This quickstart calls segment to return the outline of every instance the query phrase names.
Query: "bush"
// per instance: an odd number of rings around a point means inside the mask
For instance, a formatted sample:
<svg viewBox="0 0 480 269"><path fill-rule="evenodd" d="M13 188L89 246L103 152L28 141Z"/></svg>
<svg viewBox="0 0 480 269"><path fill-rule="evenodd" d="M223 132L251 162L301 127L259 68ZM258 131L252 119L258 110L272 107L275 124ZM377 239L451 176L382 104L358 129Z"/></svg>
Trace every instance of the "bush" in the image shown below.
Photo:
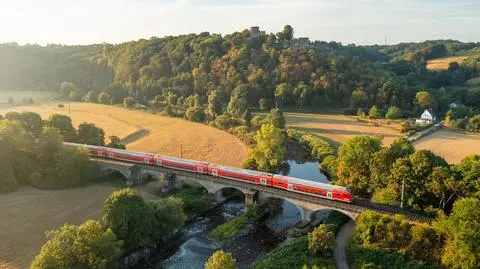
<svg viewBox="0 0 480 269"><path fill-rule="evenodd" d="M191 121L198 122L202 122L204 121L206 116L203 108L198 106L194 106L196 107L191 107L186 110L185 114L185 118Z"/></svg>
<svg viewBox="0 0 480 269"><path fill-rule="evenodd" d="M388 119L398 119L402 116L400 108L399 108L395 106L390 106L392 107L389 107L387 112L385 116Z"/></svg>
<svg viewBox="0 0 480 269"><path fill-rule="evenodd" d="M480 114L469 119L467 128L468 128L469 131L474 132L480 132Z"/></svg>
<svg viewBox="0 0 480 269"><path fill-rule="evenodd" d="M237 260L233 259L232 255L221 250L214 252L213 254L208 260L205 264L205 269L235 269L236 267L236 261Z"/></svg>
<svg viewBox="0 0 480 269"><path fill-rule="evenodd" d="M218 226L213 230L210 232L210 236L216 239L222 240L226 240L231 238L241 230L246 227L248 223L248 219L246 215L247 214L242 214L225 223Z"/></svg>
<svg viewBox="0 0 480 269"><path fill-rule="evenodd" d="M331 257L333 254L333 249L335 245L335 236L333 232L328 230L325 224L320 225L308 234L308 249L314 254L319 254L325 257Z"/></svg>
<svg viewBox="0 0 480 269"><path fill-rule="evenodd" d="M240 119L236 118L232 118L226 115L221 115L217 117L212 123L213 126L220 129L227 130L231 128L243 125L243 121Z"/></svg>
<svg viewBox="0 0 480 269"><path fill-rule="evenodd" d="M302 268L304 265L311 266L317 265L319 269L335 269L336 267L335 262L330 258L325 258L321 256L312 255L308 248L308 241L307 236L303 236L294 240L294 243L279 248L268 254L262 259L253 264L253 269L291 269Z"/></svg>
<svg viewBox="0 0 480 269"><path fill-rule="evenodd" d="M381 114L377 107L377 106L373 105L369 111L368 115L370 119L377 119L381 118Z"/></svg>
<svg viewBox="0 0 480 269"><path fill-rule="evenodd" d="M329 143L318 137L313 135L308 134L292 129L288 129L287 134L291 139L308 147L311 151L311 156L316 159L321 163L326 157L335 155L335 150L331 147Z"/></svg>
<svg viewBox="0 0 480 269"><path fill-rule="evenodd" d="M204 199L203 194L203 188L186 188L173 195L175 196L173 197L177 197L183 200L183 210L188 213L193 213L197 214L205 212L208 206L208 202Z"/></svg>

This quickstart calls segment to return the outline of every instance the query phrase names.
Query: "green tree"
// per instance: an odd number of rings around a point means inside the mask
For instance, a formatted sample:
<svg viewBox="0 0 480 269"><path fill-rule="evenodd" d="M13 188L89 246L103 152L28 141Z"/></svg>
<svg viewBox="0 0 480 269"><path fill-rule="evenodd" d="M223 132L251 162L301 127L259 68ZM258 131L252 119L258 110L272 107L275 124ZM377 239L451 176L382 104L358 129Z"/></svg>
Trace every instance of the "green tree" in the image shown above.
<svg viewBox="0 0 480 269"><path fill-rule="evenodd" d="M95 91L88 91L85 97L85 101L88 102L93 103L97 103L99 102L98 93Z"/></svg>
<svg viewBox="0 0 480 269"><path fill-rule="evenodd" d="M77 88L75 84L71 82L65 81L63 83L62 81L60 88L59 93L62 97L67 98L68 98L70 93L72 92L76 92L77 90Z"/></svg>
<svg viewBox="0 0 480 269"><path fill-rule="evenodd" d="M118 268L118 261L122 254L122 243L110 229L104 230L100 222L91 220L77 226L66 224L57 230L47 232L47 242L42 246L40 254L35 257L30 267L32 269L67 268L100 268L98 269Z"/></svg>
<svg viewBox="0 0 480 269"><path fill-rule="evenodd" d="M124 98L123 102L123 106L126 108L133 108L136 102L135 98L131 97L127 97L125 98Z"/></svg>
<svg viewBox="0 0 480 269"><path fill-rule="evenodd" d="M154 240L153 236L157 234L155 212L152 207L148 204L138 195L132 189L123 189L113 193L105 202L103 214L103 221L107 227L111 229L116 234L118 238L124 241L126 249L130 249L150 245Z"/></svg>
<svg viewBox="0 0 480 269"><path fill-rule="evenodd" d="M84 122L84 123L80 124L79 126L77 138L78 143L90 145L104 146L105 144L105 134L103 129L95 126L94 124Z"/></svg>
<svg viewBox="0 0 480 269"><path fill-rule="evenodd" d="M480 240L480 200L473 198L460 199L454 204L452 212L448 217L441 218L438 225L447 236L447 240L443 251L441 260L444 265L450 268L468 269L473 268L479 268L480 264Z"/></svg>
<svg viewBox="0 0 480 269"><path fill-rule="evenodd" d="M289 25L285 25L282 32L283 34L284 39L287 40L292 40L294 35L294 31L293 27Z"/></svg>
<svg viewBox="0 0 480 269"><path fill-rule="evenodd" d="M105 92L101 92L98 96L98 103L103 104L110 104L112 103L112 99L111 95L107 92L103 91Z"/></svg>
<svg viewBox="0 0 480 269"><path fill-rule="evenodd" d="M368 193L370 178L370 160L372 155L381 149L381 144L380 140L367 136L355 136L346 140L345 143L340 146L338 154L338 162L337 175L340 185L350 187L354 193L364 195Z"/></svg>
<svg viewBox="0 0 480 269"><path fill-rule="evenodd" d="M259 170L266 171L274 171L280 164L284 159L284 150L283 143L285 138L280 129L277 128L271 124L263 124L260 129L255 135L256 145L252 152L252 155L257 165Z"/></svg>
<svg viewBox="0 0 480 269"><path fill-rule="evenodd" d="M364 91L360 89L356 89L358 90L353 91L351 97L351 107L353 108L367 106L369 103L369 99L368 94Z"/></svg>
<svg viewBox="0 0 480 269"><path fill-rule="evenodd" d="M286 121L282 111L278 109L272 109L268 115L266 116L265 121L271 124L277 128L284 129L285 127Z"/></svg>
<svg viewBox="0 0 480 269"><path fill-rule="evenodd" d="M333 253L333 249L335 245L335 237L334 233L328 230L326 224L321 224L311 232L308 235L308 249L314 254L319 254L326 257L331 257Z"/></svg>
<svg viewBox="0 0 480 269"><path fill-rule="evenodd" d="M368 114L370 119L377 119L381 118L381 115L376 105L373 105L369 111L369 113Z"/></svg>
<svg viewBox="0 0 480 269"><path fill-rule="evenodd" d="M293 88L290 84L286 83L278 84L275 90L275 94L274 94L276 99L275 99L278 106L280 106L284 104L288 104L293 94Z"/></svg>
<svg viewBox="0 0 480 269"><path fill-rule="evenodd" d="M398 119L402 116L400 108L399 108L395 106L390 106L392 107L389 107L387 112L385 116L388 119Z"/></svg>
<svg viewBox="0 0 480 269"><path fill-rule="evenodd" d="M65 115L58 114L54 114L49 116L48 120L45 122L45 126L55 128L58 130L63 137L65 141L69 142L73 142L76 141L76 132L72 124L72 122L71 118Z"/></svg>
<svg viewBox="0 0 480 269"><path fill-rule="evenodd" d="M231 254L223 251L224 250L220 250L215 252L214 252L210 258L209 258L205 264L205 269L235 269L237 268L236 263L236 261Z"/></svg>
<svg viewBox="0 0 480 269"><path fill-rule="evenodd" d="M241 117L243 113L248 107L247 97L248 89L248 85L244 84L237 86L232 93L229 103L228 102L227 112L230 116L238 118L242 118Z"/></svg>
<svg viewBox="0 0 480 269"><path fill-rule="evenodd" d="M429 92L425 91L418 91L415 98L415 103L421 107L423 109L428 109L433 108L434 104L434 98Z"/></svg>
<svg viewBox="0 0 480 269"><path fill-rule="evenodd" d="M480 114L469 119L467 128L468 128L469 131L476 132L480 132Z"/></svg>
<svg viewBox="0 0 480 269"><path fill-rule="evenodd" d="M473 196L480 197L480 155L470 155L465 157L462 161L452 167L453 174L455 179L461 181L462 188L457 189L457 195L463 197L471 197Z"/></svg>
<svg viewBox="0 0 480 269"><path fill-rule="evenodd" d="M428 190L436 196L439 200L438 208L444 210L446 205L450 202L452 202L458 190L462 188L463 186L462 182L455 180L451 174L450 170L445 167L435 167L430 175L429 174Z"/></svg>
<svg viewBox="0 0 480 269"><path fill-rule="evenodd" d="M38 136L42 131L44 123L41 117L38 113L30 112L8 112L5 114L5 118L9 120L14 120L20 122L20 123L26 132L30 134L33 138L37 138Z"/></svg>
<svg viewBox="0 0 480 269"><path fill-rule="evenodd" d="M184 204L181 198L168 197L168 198L158 200L150 203L155 213L155 217L157 222L156 229L158 232L158 236L165 238L173 234L175 230L182 226L185 222L187 218L183 211Z"/></svg>
<svg viewBox="0 0 480 269"><path fill-rule="evenodd" d="M125 145L121 143L121 139L119 137L115 136L111 136L109 137L110 141L106 146L110 148L126 149L126 147Z"/></svg>
<svg viewBox="0 0 480 269"><path fill-rule="evenodd" d="M203 122L205 119L205 112L203 108L204 107L195 106L187 109L185 114L185 118L191 121L199 122Z"/></svg>
<svg viewBox="0 0 480 269"><path fill-rule="evenodd" d="M208 96L208 108L207 106L208 114L215 118L220 115L222 114L223 107L222 102L219 91L215 90L216 91L212 91Z"/></svg>
<svg viewBox="0 0 480 269"><path fill-rule="evenodd" d="M246 126L250 126L250 122L252 118L252 115L249 109L247 108L242 115L242 118Z"/></svg>

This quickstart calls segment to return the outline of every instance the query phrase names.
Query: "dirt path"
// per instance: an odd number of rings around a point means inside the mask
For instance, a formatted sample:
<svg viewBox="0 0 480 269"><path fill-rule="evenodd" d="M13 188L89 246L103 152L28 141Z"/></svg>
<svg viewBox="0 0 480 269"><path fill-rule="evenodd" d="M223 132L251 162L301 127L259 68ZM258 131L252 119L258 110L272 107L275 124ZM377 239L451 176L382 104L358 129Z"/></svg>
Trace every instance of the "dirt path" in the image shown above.
<svg viewBox="0 0 480 269"><path fill-rule="evenodd" d="M336 245L334 251L334 257L337 268L338 269L348 269L349 267L348 262L346 256L346 250L348 243L349 240L355 227L355 221L351 220L342 226L336 238Z"/></svg>

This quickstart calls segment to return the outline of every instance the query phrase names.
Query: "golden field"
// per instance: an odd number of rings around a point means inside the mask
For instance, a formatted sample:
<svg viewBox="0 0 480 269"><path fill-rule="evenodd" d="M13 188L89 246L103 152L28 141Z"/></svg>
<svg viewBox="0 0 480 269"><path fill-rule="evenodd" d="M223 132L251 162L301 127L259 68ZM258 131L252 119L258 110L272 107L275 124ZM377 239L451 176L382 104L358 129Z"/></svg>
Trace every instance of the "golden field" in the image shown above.
<svg viewBox="0 0 480 269"><path fill-rule="evenodd" d="M441 58L430 60L427 63L427 69L429 70L438 71L447 70L449 65L449 63L454 62L462 63L464 59L465 59L469 56L458 56L454 57L449 57Z"/></svg>
<svg viewBox="0 0 480 269"><path fill-rule="evenodd" d="M427 149L442 157L450 163L457 163L463 159L466 156L470 154L480 154L480 134L474 134L460 133L444 129L422 138L414 143L415 149Z"/></svg>
<svg viewBox="0 0 480 269"><path fill-rule="evenodd" d="M379 135L383 137L383 143L387 145L397 138L403 135L399 132L400 128L398 123L391 123L387 125L385 121L379 121L382 122L381 126L376 126L372 123L362 122L353 117L342 115L318 114L296 113L285 113L287 127L314 134L327 140L332 144L337 145L341 143L351 136L362 135L378 136Z"/></svg>
<svg viewBox="0 0 480 269"><path fill-rule="evenodd" d="M37 189L32 187L24 187L16 192L0 195L0 269L19 269L28 268L34 257L40 252L40 248L46 242L45 231L59 228L65 223L77 225L89 219L99 219L103 211L103 203L113 192L121 187L111 183L102 183L78 188L54 191ZM142 189L136 191L145 199L151 200L156 197Z"/></svg>
<svg viewBox="0 0 480 269"><path fill-rule="evenodd" d="M160 116L145 112L124 109L119 107L88 103L71 103L69 108L69 104L65 104L65 108L59 108L54 105L39 105L0 109L0 115L12 110L37 112L45 118L52 114L64 114L70 116L75 127L84 122L93 123L104 129L106 136L115 135L121 138L125 138L133 133L138 132L134 139L128 138L132 142L127 144L127 149L161 154L192 159L218 163L226 165L240 166L247 157L249 148L237 138L227 133L209 126L180 119Z"/></svg>

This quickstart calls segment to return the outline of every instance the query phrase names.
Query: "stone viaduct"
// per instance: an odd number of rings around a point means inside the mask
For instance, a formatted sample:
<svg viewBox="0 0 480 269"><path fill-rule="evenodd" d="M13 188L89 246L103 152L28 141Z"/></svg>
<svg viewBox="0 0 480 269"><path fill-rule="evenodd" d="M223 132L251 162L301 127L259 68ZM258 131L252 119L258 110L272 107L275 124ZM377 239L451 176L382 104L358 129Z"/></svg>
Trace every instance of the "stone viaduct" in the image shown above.
<svg viewBox="0 0 480 269"><path fill-rule="evenodd" d="M219 178L209 175L199 174L191 172L172 169L158 166L117 161L98 158L91 159L98 164L104 174L115 172L122 174L125 178L127 187L142 184L150 177L159 178L163 179L163 186L164 190L168 190L180 188L185 184L190 185L202 185L207 191L210 199L220 202L224 200L222 190L226 188L233 188L242 192L245 197L245 204L248 205L255 203L263 203L272 198L284 199L297 207L301 213L302 219L305 223L309 223L312 219L313 213L323 210L335 210L343 213L348 216L354 221L360 213L366 210L371 210L386 214L403 214L408 222L431 222L430 218L408 212L398 208L384 205L375 204L368 201L355 199L353 203L347 203L320 198L300 193L243 182Z"/></svg>

